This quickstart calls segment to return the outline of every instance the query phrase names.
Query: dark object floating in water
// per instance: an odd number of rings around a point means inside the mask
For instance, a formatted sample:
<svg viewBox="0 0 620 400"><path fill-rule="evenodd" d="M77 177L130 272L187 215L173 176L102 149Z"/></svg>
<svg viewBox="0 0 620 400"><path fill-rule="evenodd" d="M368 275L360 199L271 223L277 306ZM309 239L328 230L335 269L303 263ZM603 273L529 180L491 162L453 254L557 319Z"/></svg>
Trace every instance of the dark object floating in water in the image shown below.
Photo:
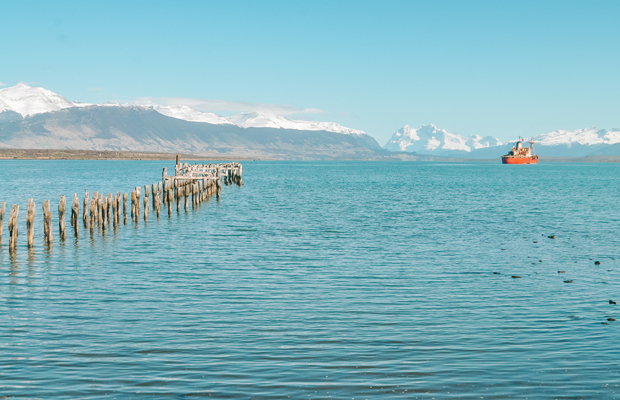
<svg viewBox="0 0 620 400"><path fill-rule="evenodd" d="M564 283L573 283L573 280L565 280Z"/></svg>
<svg viewBox="0 0 620 400"><path fill-rule="evenodd" d="M615 301L611 300L609 300L609 304L613 304L613 305L617 304Z"/></svg>
<svg viewBox="0 0 620 400"><path fill-rule="evenodd" d="M556 239L556 236L554 235L550 236L547 237L551 239Z"/></svg>
<svg viewBox="0 0 620 400"><path fill-rule="evenodd" d="M544 260L540 260L538 261L542 263L543 261Z"/></svg>
<svg viewBox="0 0 620 400"><path fill-rule="evenodd" d="M493 274L501 274L498 272L493 272Z"/></svg>
<svg viewBox="0 0 620 400"><path fill-rule="evenodd" d="M538 241L534 241L533 243L538 243Z"/></svg>
<svg viewBox="0 0 620 400"><path fill-rule="evenodd" d="M600 265L601 264L600 261L595 261L594 265L595 264L596 265Z"/></svg>
<svg viewBox="0 0 620 400"><path fill-rule="evenodd" d="M507 249L502 249L500 250L505 251Z"/></svg>
<svg viewBox="0 0 620 400"><path fill-rule="evenodd" d="M522 278L522 277L517 275L513 275L512 278L516 278L514 279L518 278Z"/></svg>
<svg viewBox="0 0 620 400"><path fill-rule="evenodd" d="M611 318L607 318L607 321L616 321L616 319L614 318L609 317Z"/></svg>
<svg viewBox="0 0 620 400"><path fill-rule="evenodd" d="M565 273L565 271L558 271L558 273Z"/></svg>
<svg viewBox="0 0 620 400"><path fill-rule="evenodd" d="M601 324L605 325L609 325L609 324L605 322L601 322Z"/></svg>

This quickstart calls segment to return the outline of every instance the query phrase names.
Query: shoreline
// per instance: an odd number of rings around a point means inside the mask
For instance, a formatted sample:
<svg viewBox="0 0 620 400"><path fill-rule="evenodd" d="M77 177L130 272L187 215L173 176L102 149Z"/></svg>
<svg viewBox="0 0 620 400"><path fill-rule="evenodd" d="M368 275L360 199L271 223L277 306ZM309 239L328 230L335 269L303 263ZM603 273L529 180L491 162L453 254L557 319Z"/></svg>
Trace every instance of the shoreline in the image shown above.
<svg viewBox="0 0 620 400"><path fill-rule="evenodd" d="M178 153L100 150L37 149L0 149L0 160L137 160L175 160L177 153L182 160L193 161L211 159L211 160L280 161L396 161L455 162L501 162L501 158L482 159L451 157L445 157L430 155L397 153L388 155L378 155L374 157L347 158L343 157L330 158L296 157L278 157L262 155L250 156L242 156L215 154L188 154ZM574 157L563 157L541 156L540 161L544 163L568 163L572 162L589 163L620 163L620 155L596 155L598 156Z"/></svg>

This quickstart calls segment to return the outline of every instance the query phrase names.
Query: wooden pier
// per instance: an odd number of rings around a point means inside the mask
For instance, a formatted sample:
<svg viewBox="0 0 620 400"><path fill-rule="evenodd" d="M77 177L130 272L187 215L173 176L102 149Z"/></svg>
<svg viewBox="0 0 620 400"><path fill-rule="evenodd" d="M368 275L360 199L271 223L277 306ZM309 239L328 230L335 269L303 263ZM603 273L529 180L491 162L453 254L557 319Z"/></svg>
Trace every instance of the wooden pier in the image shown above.
<svg viewBox="0 0 620 400"><path fill-rule="evenodd" d="M92 234L95 228L100 229L103 235L111 229L114 233L121 224L127 225L128 221L127 199L131 199L130 216L133 223L138 225L143 215L144 223L148 223L149 217L160 219L162 204L167 206L168 216L172 217L172 208L176 201L176 213L180 213L182 204L186 212L199 206L214 195L219 202L223 185L243 185L242 174L242 165L238 163L208 164L195 164L181 163L177 155L175 175L168 175L167 168L163 168L162 181L137 187L129 193L110 193L105 197L102 193L93 192L89 202L89 193L85 190L83 201L83 217L80 218L80 200L76 192L73 196L70 221L74 237L78 240L80 223ZM51 248L53 242L52 209L49 199L43 202L43 244ZM9 253L16 251L17 236L17 222L19 214L19 205L15 204L11 209L8 221L9 239ZM34 247L35 213L35 202L29 198L26 219L28 248ZM67 235L65 224L66 198L61 195L58 205L58 236L60 241L65 242ZM3 223L5 212L5 202L0 202L0 244L2 244Z"/></svg>

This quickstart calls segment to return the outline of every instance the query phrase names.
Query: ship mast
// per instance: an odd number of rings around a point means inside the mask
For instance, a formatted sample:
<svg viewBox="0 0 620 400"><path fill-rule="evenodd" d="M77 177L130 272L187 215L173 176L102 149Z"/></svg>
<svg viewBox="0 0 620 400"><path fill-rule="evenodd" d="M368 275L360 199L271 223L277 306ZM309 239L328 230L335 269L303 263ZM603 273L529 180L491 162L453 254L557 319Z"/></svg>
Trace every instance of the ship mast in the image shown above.
<svg viewBox="0 0 620 400"><path fill-rule="evenodd" d="M533 156L535 155L534 148L534 143L536 143L532 140L534 139L530 139L529 144L530 142L531 151L531 155Z"/></svg>

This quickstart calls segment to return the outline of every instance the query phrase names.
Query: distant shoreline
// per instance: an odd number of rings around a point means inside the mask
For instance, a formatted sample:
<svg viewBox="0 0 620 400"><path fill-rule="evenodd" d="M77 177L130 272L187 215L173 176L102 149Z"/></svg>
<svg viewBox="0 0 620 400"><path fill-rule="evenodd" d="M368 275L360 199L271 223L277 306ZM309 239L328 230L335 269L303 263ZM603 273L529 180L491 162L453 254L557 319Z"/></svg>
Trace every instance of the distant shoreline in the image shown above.
<svg viewBox="0 0 620 400"><path fill-rule="evenodd" d="M0 149L0 160L174 160L178 153L181 159L189 161L200 160L271 160L292 161L296 160L319 161L409 161L446 162L481 162L500 163L500 157L489 159L483 159L448 157L428 155L401 153L379 155L368 158L352 158L338 157L331 159L325 159L309 157L297 158L276 157L267 155L245 156L214 154L185 154L179 153L126 151L94 150L41 149ZM540 156L541 163L574 162L597 163L620 163L620 156L610 156L599 155L583 157L552 157Z"/></svg>

